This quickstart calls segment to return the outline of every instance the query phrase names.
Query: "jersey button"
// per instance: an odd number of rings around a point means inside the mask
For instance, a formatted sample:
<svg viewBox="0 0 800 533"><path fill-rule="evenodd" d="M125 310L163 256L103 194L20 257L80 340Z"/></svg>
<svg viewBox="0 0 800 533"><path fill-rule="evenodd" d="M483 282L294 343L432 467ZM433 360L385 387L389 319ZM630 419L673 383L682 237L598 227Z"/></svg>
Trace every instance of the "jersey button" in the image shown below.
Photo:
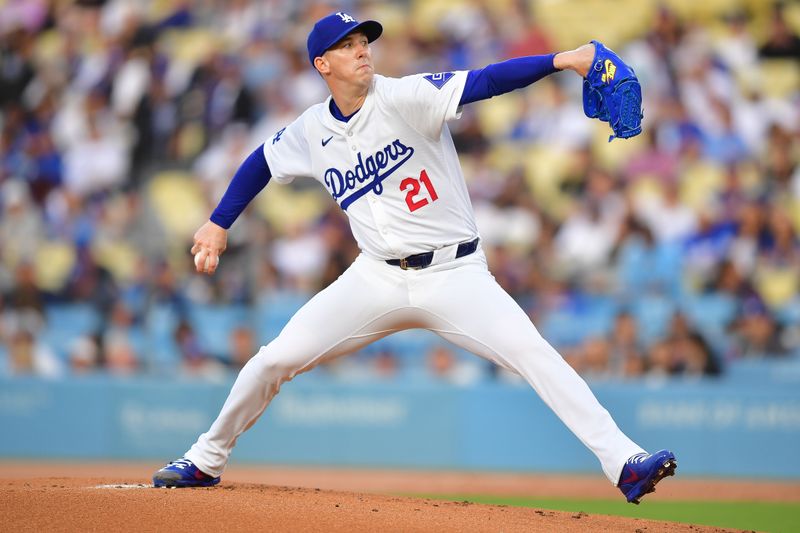
<svg viewBox="0 0 800 533"><path fill-rule="evenodd" d="M354 146L351 146L351 148L354 152L355 151L357 150L356 146L352 145Z"/></svg>
<svg viewBox="0 0 800 533"><path fill-rule="evenodd" d="M353 136L353 132L351 130L349 133L348 131L348 136L351 137Z"/></svg>

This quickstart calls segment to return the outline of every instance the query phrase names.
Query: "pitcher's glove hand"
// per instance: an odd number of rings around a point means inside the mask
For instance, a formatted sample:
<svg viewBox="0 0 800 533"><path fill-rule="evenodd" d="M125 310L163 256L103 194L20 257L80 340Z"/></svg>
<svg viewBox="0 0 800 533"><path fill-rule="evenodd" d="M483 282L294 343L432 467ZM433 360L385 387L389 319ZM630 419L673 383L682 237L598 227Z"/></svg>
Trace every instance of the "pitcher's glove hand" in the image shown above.
<svg viewBox="0 0 800 533"><path fill-rule="evenodd" d="M640 84L632 68L622 61L618 55L598 41L591 41L595 46L594 60L583 82L583 104L586 117L596 118L609 123L614 133L609 139L609 143L614 137L627 138L635 136L642 132L641 121L643 117L641 89Z"/></svg>

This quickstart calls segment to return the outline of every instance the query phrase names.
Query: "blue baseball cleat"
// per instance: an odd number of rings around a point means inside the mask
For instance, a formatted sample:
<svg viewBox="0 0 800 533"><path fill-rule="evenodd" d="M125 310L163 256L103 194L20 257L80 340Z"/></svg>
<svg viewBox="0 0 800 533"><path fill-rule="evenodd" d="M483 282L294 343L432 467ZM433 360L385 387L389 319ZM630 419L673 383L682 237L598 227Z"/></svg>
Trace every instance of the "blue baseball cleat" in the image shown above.
<svg viewBox="0 0 800 533"><path fill-rule="evenodd" d="M655 491L655 485L665 477L674 475L677 464L674 454L667 450L662 450L652 454L642 453L632 456L624 465L620 478L618 486L629 503L639 504L642 497L647 494Z"/></svg>
<svg viewBox="0 0 800 533"><path fill-rule="evenodd" d="M187 487L209 487L215 485L220 482L220 477L213 477L202 472L188 459L182 458L171 462L154 474L153 479L154 487L176 487L180 488Z"/></svg>

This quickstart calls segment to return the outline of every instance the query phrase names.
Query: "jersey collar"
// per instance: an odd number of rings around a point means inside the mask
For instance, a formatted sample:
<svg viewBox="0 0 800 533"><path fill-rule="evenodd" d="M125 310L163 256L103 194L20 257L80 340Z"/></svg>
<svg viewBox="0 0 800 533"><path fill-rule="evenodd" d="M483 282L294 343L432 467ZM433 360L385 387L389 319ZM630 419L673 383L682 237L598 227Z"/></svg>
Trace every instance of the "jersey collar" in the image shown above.
<svg viewBox="0 0 800 533"><path fill-rule="evenodd" d="M350 129L361 120L361 117L368 113L369 108L371 108L376 88L376 81L374 77L363 104L356 112L346 117L342 115L330 94L323 105L323 114L325 123L330 127L337 129Z"/></svg>
<svg viewBox="0 0 800 533"><path fill-rule="evenodd" d="M328 107L332 116L339 121L347 123L352 118L363 108L363 105L358 109L350 115L346 116L343 114L336 104L334 99L331 96Z"/></svg>

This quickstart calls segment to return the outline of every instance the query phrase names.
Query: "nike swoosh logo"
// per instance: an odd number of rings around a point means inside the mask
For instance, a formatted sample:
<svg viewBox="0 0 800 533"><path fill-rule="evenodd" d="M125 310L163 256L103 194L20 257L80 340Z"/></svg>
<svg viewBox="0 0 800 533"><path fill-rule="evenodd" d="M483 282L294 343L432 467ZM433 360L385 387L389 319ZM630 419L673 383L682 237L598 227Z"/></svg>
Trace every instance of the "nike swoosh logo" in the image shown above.
<svg viewBox="0 0 800 533"><path fill-rule="evenodd" d="M322 146L324 147L331 141L333 136L332 136L327 139L321 141Z"/></svg>

